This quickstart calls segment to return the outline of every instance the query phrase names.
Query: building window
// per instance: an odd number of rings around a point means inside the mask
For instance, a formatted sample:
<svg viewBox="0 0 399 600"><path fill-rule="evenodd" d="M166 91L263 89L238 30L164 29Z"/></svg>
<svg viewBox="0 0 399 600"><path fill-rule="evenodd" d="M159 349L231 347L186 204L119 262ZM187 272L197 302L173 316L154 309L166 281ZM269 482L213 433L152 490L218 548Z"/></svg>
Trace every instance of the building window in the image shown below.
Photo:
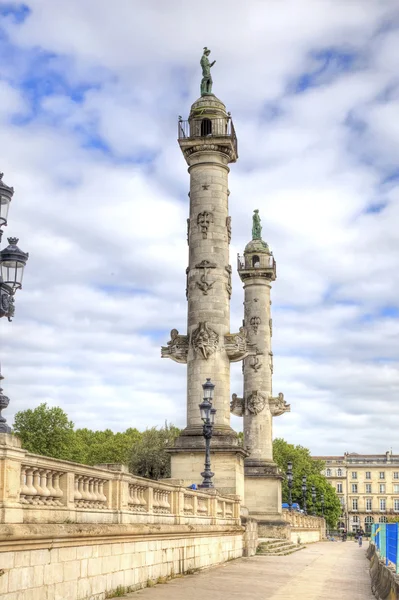
<svg viewBox="0 0 399 600"><path fill-rule="evenodd" d="M342 483L337 483L337 493L342 493Z"/></svg>
<svg viewBox="0 0 399 600"><path fill-rule="evenodd" d="M366 493L372 493L372 488L371 484L366 484L365 486L366 490L365 488Z"/></svg>
<svg viewBox="0 0 399 600"><path fill-rule="evenodd" d="M399 499L394 499L394 509L395 511L399 511Z"/></svg>
<svg viewBox="0 0 399 600"><path fill-rule="evenodd" d="M388 521L388 520L386 516L382 516L379 518L379 522L382 523L387 523Z"/></svg>
<svg viewBox="0 0 399 600"><path fill-rule="evenodd" d="M386 499L380 499L380 511L386 511Z"/></svg>
<svg viewBox="0 0 399 600"><path fill-rule="evenodd" d="M340 477L342 476L342 469L339 468L337 471L337 476Z"/></svg>
<svg viewBox="0 0 399 600"><path fill-rule="evenodd" d="M385 479L385 472L380 472L379 474L379 478L381 479Z"/></svg>
<svg viewBox="0 0 399 600"><path fill-rule="evenodd" d="M343 506L345 505L345 498L343 496L339 496L339 500L342 507Z"/></svg>
<svg viewBox="0 0 399 600"><path fill-rule="evenodd" d="M357 479L357 472L352 472L352 479Z"/></svg>
<svg viewBox="0 0 399 600"><path fill-rule="evenodd" d="M352 509L357 511L358 509L358 499L352 499Z"/></svg>
<svg viewBox="0 0 399 600"><path fill-rule="evenodd" d="M374 522L374 518L371 516L366 516L365 519L365 531L368 535L369 534L371 530L371 526Z"/></svg>
<svg viewBox="0 0 399 600"><path fill-rule="evenodd" d="M394 484L393 489L394 487L394 493L399 493L399 484Z"/></svg>
<svg viewBox="0 0 399 600"><path fill-rule="evenodd" d="M259 256L256 256L256 255L252 257L252 266L255 268L259 268L260 266L260 261ZM330 472L330 476L331 474L331 470L329 470Z"/></svg>
<svg viewBox="0 0 399 600"><path fill-rule="evenodd" d="M385 484L380 484L379 487L379 492L381 493L385 493Z"/></svg>
<svg viewBox="0 0 399 600"><path fill-rule="evenodd" d="M369 471L365 473L365 478L367 479L371 479L371 471L370 473Z"/></svg>
<svg viewBox="0 0 399 600"><path fill-rule="evenodd" d="M395 479L399 479L399 472L394 472L393 474L393 478Z"/></svg>
<svg viewBox="0 0 399 600"><path fill-rule="evenodd" d="M328 468L326 471L326 476L329 477L331 476L331 469Z"/></svg>
<svg viewBox="0 0 399 600"><path fill-rule="evenodd" d="M366 501L366 511L371 511L372 509L372 500L371 498L367 498Z"/></svg>
<svg viewBox="0 0 399 600"><path fill-rule="evenodd" d="M358 485L356 484L352 484L352 493L357 493L358 491Z"/></svg>

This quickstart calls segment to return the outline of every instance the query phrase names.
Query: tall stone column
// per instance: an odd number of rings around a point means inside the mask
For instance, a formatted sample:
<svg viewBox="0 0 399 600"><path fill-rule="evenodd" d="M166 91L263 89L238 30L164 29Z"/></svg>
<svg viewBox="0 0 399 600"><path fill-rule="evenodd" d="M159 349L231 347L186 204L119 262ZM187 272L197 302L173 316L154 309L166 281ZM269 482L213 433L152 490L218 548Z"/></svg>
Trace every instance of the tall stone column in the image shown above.
<svg viewBox="0 0 399 600"><path fill-rule="evenodd" d="M272 333L271 302L270 298L271 284L276 278L276 263L268 245L262 240L260 217L256 209L253 219L252 239L246 246L243 258L238 257L238 273L244 285L244 325L247 332L247 339L253 353L243 360L244 387L242 399L234 394L231 405L232 413L243 416L244 446L250 455L245 459L245 501L251 515L256 517L260 523L278 522L282 511L281 502L281 476L273 460L272 418L290 410L290 406L285 403L283 394L273 397L272 390L273 356L271 343ZM267 534L273 536L272 532L268 530Z"/></svg>
<svg viewBox="0 0 399 600"><path fill-rule="evenodd" d="M231 235L231 224L228 212L228 164L237 161L237 141L231 118L222 102L211 93L206 93L192 105L188 121L178 120L179 145L189 167L190 181L190 206L187 236L189 247L189 263L186 272L186 293L188 302L187 335L181 335L174 329L171 333L171 339L162 350L162 356L187 364L187 426L171 451L172 478L188 483L198 483L204 460L204 444L199 406L203 398L202 384L210 377L215 386L213 406L217 411L211 450L212 469L215 473L214 486L228 493L236 493L243 497L243 459L246 453L238 444L237 435L230 425L230 362L242 360L249 352L244 328L235 334L230 334L231 267L229 263L229 246Z"/></svg>

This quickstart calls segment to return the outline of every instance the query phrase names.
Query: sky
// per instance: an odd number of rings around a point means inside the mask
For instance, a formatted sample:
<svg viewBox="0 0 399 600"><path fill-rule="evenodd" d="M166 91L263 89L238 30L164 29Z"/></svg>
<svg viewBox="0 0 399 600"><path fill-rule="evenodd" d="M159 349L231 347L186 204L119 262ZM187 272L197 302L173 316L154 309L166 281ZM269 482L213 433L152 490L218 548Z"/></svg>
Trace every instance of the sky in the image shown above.
<svg viewBox="0 0 399 600"><path fill-rule="evenodd" d="M274 435L309 448L315 454L339 454L345 452L399 452L395 434L399 427L399 118L399 7L396 0L205 0L198 5L180 0L29 0L24 3L0 2L0 167L6 183L16 188L4 236L19 236L19 248L30 253L22 290L17 293L15 319L0 321L0 350L5 392L12 402L4 414L11 425L15 412L47 403L64 409L77 427L122 431L128 427L147 428L169 422L184 427L186 367L160 358L160 346L168 342L171 328L186 332L185 271L188 259L186 236L189 181L186 165L176 141L178 114L187 119L191 104L198 98L201 73L199 62L205 44L212 50L214 91L232 114L239 142L239 161L231 166L229 203L232 220L231 265L251 237L252 210L259 208L264 236L274 253L278 276L272 287L274 373L273 392L282 392L292 411L274 419ZM237 332L242 320L243 286L234 268L230 331ZM242 387L240 364L232 364L231 391L240 394ZM242 422L234 416L231 424L239 431Z"/></svg>

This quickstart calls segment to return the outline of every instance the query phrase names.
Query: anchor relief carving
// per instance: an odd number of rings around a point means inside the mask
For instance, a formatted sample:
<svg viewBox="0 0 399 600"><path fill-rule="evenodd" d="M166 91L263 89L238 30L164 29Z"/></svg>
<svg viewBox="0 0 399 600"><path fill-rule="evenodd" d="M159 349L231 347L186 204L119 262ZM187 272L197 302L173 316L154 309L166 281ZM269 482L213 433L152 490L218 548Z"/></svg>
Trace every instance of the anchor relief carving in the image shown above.
<svg viewBox="0 0 399 600"><path fill-rule="evenodd" d="M210 328L206 322L200 322L197 328L193 332L191 337L191 341L194 351L202 358L206 360L210 357L209 356L216 352L218 348L219 336L214 330Z"/></svg>
<svg viewBox="0 0 399 600"><path fill-rule="evenodd" d="M194 266L198 269L202 269L204 271L200 277L200 282L196 282L197 287L202 291L204 295L207 295L209 290L213 287L215 281L210 281L207 279L208 275L208 269L216 268L216 263L214 263L204 260L196 265Z"/></svg>
<svg viewBox="0 0 399 600"><path fill-rule="evenodd" d="M170 358L176 362L181 363L187 363L188 345L188 335L179 335L178 329L172 329L170 333L171 336L171 340L167 342L167 346L161 348L161 358Z"/></svg>
<svg viewBox="0 0 399 600"><path fill-rule="evenodd" d="M213 223L213 212L204 211L200 213L199 213L197 217L197 223L202 233L203 239L207 239L208 230L211 223Z"/></svg>
<svg viewBox="0 0 399 600"><path fill-rule="evenodd" d="M260 361L259 357L262 353L257 350L256 348L255 355L251 357L250 362L250 366L256 373L261 368L263 363Z"/></svg>

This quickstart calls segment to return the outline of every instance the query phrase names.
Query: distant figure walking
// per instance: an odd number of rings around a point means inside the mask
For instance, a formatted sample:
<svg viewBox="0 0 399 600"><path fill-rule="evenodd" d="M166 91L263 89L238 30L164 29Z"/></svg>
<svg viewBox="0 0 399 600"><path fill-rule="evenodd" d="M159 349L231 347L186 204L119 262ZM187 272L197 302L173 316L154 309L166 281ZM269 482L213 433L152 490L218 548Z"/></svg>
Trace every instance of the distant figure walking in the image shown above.
<svg viewBox="0 0 399 600"><path fill-rule="evenodd" d="M358 543L360 548L362 545L362 541L363 537L365 534L363 529L361 527L358 531Z"/></svg>

